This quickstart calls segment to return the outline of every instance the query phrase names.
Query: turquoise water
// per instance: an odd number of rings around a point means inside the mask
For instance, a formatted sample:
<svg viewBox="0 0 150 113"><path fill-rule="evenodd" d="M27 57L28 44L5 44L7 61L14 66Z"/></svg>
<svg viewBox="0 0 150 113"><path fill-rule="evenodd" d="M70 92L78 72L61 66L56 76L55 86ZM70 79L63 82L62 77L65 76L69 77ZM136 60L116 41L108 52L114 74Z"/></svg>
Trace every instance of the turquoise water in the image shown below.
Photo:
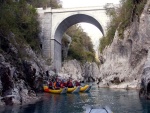
<svg viewBox="0 0 150 113"><path fill-rule="evenodd" d="M83 113L84 109L82 108L87 105L98 106L109 106L114 113L150 113L150 100L143 100L139 99L138 93L139 92L135 90L131 90L115 89L97 88L97 86L93 86L90 92L90 93L69 94L62 94L64 95L54 94L44 93L43 95L43 99L37 103L19 107L14 107L0 108L0 113Z"/></svg>

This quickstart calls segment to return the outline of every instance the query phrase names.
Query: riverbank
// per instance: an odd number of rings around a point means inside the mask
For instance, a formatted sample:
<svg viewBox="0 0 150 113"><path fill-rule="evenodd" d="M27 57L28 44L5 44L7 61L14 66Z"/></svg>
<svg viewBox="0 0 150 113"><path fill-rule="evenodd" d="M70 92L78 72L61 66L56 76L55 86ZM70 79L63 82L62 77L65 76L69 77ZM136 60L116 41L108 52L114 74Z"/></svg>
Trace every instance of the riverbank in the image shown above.
<svg viewBox="0 0 150 113"><path fill-rule="evenodd" d="M98 87L100 88L104 88L117 89L128 89L126 90L133 89L140 90L140 84L138 80L135 80L131 82L124 82L119 84L115 84L105 83L103 82L99 83Z"/></svg>
<svg viewBox="0 0 150 113"><path fill-rule="evenodd" d="M15 106L13 107L20 105L18 106L23 106L36 103L37 102L41 100L42 100L43 96L40 92L40 94L36 93L38 94L34 94L32 93L28 94L24 92L25 93L22 93L20 98L16 97L16 95L8 95L4 97L0 97L0 107L5 106Z"/></svg>

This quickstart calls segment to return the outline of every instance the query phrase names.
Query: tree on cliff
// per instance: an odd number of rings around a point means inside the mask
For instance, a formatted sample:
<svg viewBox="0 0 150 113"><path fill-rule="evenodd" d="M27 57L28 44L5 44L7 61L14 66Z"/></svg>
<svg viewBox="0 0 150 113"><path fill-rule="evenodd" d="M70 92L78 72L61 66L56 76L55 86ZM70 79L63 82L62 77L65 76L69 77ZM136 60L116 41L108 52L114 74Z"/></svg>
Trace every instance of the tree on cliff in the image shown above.
<svg viewBox="0 0 150 113"><path fill-rule="evenodd" d="M26 0L27 2L31 4L35 7L46 7L57 8L61 8L62 6L60 2L61 1L55 0Z"/></svg>
<svg viewBox="0 0 150 113"><path fill-rule="evenodd" d="M38 37L39 31L39 24L37 20L37 16L36 9L32 6L28 4L25 0L20 0L19 2L15 2L12 0L5 0L7 1L2 1L0 4L0 38L1 36L0 41L4 43L0 43L0 47L1 49L3 45L7 42L2 40L5 38L5 41L9 35L12 34L16 37L15 40L18 45L18 48L21 48L23 44L27 44L26 43L30 45L32 49L37 50L39 50L39 41ZM14 43L13 41L12 39L12 43Z"/></svg>
<svg viewBox="0 0 150 113"><path fill-rule="evenodd" d="M75 25L71 27L66 31L66 35L67 34L72 38L72 42L69 49L68 54L68 58L66 59L77 59L77 60L82 62L91 61L89 62L95 61L95 52L93 48L93 45L90 38L83 30L80 26L76 25ZM65 41L64 39L61 41Z"/></svg>
<svg viewBox="0 0 150 113"><path fill-rule="evenodd" d="M143 10L144 7L146 2L148 1L146 0L121 0L120 2L120 6L115 8L116 9L112 9L112 8L107 10L106 13L110 18L110 21L107 26L107 31L105 36L100 39L99 50L102 53L105 47L112 43L112 41L113 41L116 30L118 30L118 32L120 39L121 39L125 38L123 36L124 31L130 24L133 20L135 18L139 18L140 15ZM105 7L108 7L108 5L107 3Z"/></svg>

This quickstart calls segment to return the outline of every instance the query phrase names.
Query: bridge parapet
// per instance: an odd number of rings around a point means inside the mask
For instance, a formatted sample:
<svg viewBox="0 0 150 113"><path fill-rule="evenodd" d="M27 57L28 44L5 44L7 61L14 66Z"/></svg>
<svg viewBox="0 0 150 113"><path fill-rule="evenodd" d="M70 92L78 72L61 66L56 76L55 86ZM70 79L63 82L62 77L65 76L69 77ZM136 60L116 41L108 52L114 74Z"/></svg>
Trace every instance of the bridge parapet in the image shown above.
<svg viewBox="0 0 150 113"><path fill-rule="evenodd" d="M85 11L99 10L107 10L105 8L98 6L94 6L96 7L83 7L71 8L67 8L53 9L51 10L53 14L54 13L58 13L71 12Z"/></svg>
<svg viewBox="0 0 150 113"><path fill-rule="evenodd" d="M49 7L45 9L41 8L36 8L36 9L38 13L39 14L44 13L48 13L52 12L52 11L51 7Z"/></svg>
<svg viewBox="0 0 150 113"><path fill-rule="evenodd" d="M98 10L106 10L104 7L100 6L95 6L93 7L83 7L69 8L65 8L53 9L50 7L49 7L45 9L41 8L37 8L38 13L60 13L71 12L84 11L90 11L95 10L93 11Z"/></svg>

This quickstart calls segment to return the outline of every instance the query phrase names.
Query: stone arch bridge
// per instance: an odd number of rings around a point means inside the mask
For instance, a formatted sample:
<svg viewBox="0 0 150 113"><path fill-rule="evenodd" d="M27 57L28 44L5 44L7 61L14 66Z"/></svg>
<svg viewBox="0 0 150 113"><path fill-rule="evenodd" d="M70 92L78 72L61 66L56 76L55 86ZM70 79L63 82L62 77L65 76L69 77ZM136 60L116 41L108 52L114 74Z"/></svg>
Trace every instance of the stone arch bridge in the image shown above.
<svg viewBox="0 0 150 113"><path fill-rule="evenodd" d="M83 8L71 8L53 9L49 8L45 9L41 8L37 8L37 10L39 17L38 17L40 24L41 28L41 32L40 34L42 51L45 58L46 57L48 60L49 58L51 59L53 68L54 68L58 71L60 71L62 63L62 50L61 43L62 37L65 31L70 27L75 24L82 22L90 23L94 25L104 34L104 31L106 23L105 19L108 19L105 13L106 9L105 9L102 7L85 7Z"/></svg>

